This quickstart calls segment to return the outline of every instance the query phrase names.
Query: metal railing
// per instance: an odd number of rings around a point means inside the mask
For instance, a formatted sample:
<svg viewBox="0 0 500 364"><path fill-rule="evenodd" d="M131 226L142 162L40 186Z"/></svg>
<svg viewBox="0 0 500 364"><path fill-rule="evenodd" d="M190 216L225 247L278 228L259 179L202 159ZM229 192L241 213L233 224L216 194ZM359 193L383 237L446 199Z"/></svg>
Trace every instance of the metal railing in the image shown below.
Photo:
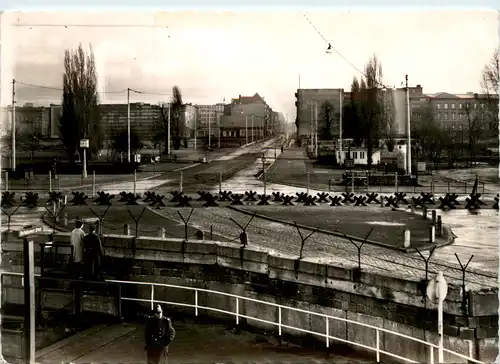
<svg viewBox="0 0 500 364"><path fill-rule="evenodd" d="M150 303L152 310L155 303L161 303L174 306L189 307L194 308L194 314L198 317L200 309L227 314L235 317L236 325L239 325L240 318L252 320L272 325L278 327L278 335L282 336L282 329L284 328L301 332L324 338L326 347L329 348L330 344L330 340L352 345L375 352L377 363L380 363L380 356L382 354L410 363L418 363L420 362L387 351L380 348L380 332L400 337L412 342L419 343L427 347L429 354L429 363L434 364L434 351L439 349L438 345L390 330L348 319L291 307L256 299L213 290L168 284L136 281L110 280L105 281L109 283L126 284L140 286L150 286L151 290L149 298L120 297L125 301L146 302ZM376 345L372 346L330 335L330 320L341 322L375 330L376 338ZM318 332L288 325L282 323L282 314L283 310L288 310L324 318L325 320L325 332ZM278 322L272 321L250 316L240 313L240 302L248 301L274 307L278 309ZM194 291L194 304L168 301L155 300L155 287L161 287L179 289ZM229 297L234 298L235 306L234 312L218 308L200 305L198 301L199 292ZM472 363L484 363L473 358L473 350L472 341L468 340L469 346L469 356L464 355L448 349L443 348L444 352L466 360ZM0 272L1 275L23 276L23 273L11 272Z"/></svg>

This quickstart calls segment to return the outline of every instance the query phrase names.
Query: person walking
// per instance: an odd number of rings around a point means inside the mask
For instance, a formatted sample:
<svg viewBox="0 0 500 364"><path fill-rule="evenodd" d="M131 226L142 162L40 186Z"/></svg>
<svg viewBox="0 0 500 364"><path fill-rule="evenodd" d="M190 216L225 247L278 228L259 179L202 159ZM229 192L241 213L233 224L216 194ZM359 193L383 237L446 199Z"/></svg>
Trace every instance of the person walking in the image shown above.
<svg viewBox="0 0 500 364"><path fill-rule="evenodd" d="M85 271L90 279L99 280L100 278L101 258L103 257L104 253L101 241L99 236L96 232L96 229L94 225L89 225L89 233L83 238L84 256L84 264L86 267Z"/></svg>
<svg viewBox="0 0 500 364"><path fill-rule="evenodd" d="M73 229L71 233L70 242L73 247L73 274L77 279L82 277L82 267L84 250L83 245L83 238L85 237L85 233L83 229L83 221L77 220L75 225L75 229Z"/></svg>
<svg viewBox="0 0 500 364"><path fill-rule="evenodd" d="M147 364L168 364L168 353L169 345L174 339L176 333L171 321L170 318L163 316L163 311L161 305L157 304L147 322L145 332L145 348L147 359Z"/></svg>

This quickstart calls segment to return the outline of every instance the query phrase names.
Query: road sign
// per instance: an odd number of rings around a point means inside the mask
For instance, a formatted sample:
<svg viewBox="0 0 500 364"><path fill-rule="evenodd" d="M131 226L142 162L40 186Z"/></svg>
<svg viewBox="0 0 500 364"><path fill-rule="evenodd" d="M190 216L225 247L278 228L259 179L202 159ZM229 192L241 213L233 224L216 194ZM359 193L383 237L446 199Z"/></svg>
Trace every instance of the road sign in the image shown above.
<svg viewBox="0 0 500 364"><path fill-rule="evenodd" d="M443 302L447 295L448 290L448 286L446 281L443 275L440 271L437 276L430 281L427 286L427 290L426 291L427 297L431 302L436 303Z"/></svg>
<svg viewBox="0 0 500 364"><path fill-rule="evenodd" d="M31 227L23 230L15 231L15 236L19 238L38 233L43 232L43 227Z"/></svg>
<svg viewBox="0 0 500 364"><path fill-rule="evenodd" d="M80 142L80 148L89 148L89 140L87 139L81 139Z"/></svg>

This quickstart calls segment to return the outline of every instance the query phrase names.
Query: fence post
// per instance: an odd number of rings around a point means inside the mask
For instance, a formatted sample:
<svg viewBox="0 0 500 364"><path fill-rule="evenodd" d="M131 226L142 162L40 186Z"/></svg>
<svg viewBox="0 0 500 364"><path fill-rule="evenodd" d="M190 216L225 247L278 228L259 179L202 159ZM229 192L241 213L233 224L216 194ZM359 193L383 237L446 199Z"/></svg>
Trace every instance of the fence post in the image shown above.
<svg viewBox="0 0 500 364"><path fill-rule="evenodd" d="M154 310L154 284L151 284L151 298L150 296L151 304L151 310Z"/></svg>
<svg viewBox="0 0 500 364"><path fill-rule="evenodd" d="M310 173L308 172L307 172L307 195L309 195L310 177Z"/></svg>
<svg viewBox="0 0 500 364"><path fill-rule="evenodd" d="M399 173L395 172L395 189L397 193L398 191L398 174Z"/></svg>
<svg viewBox="0 0 500 364"><path fill-rule="evenodd" d="M219 172L219 191L221 194L222 190L222 172Z"/></svg>
<svg viewBox="0 0 500 364"><path fill-rule="evenodd" d="M436 224L437 218L437 214L436 210L432 210L431 212L432 216L431 214L432 218L432 224Z"/></svg>
<svg viewBox="0 0 500 364"><path fill-rule="evenodd" d="M198 315L198 291L199 290L195 289L195 317L199 316Z"/></svg>
<svg viewBox="0 0 500 364"><path fill-rule="evenodd" d="M92 196L94 199L96 192L96 181L95 170L93 170L92 185Z"/></svg>
<svg viewBox="0 0 500 364"><path fill-rule="evenodd" d="M8 171L5 171L5 175L4 173L5 177L4 177L5 179L5 191L8 191L8 181L9 183Z"/></svg>
<svg viewBox="0 0 500 364"><path fill-rule="evenodd" d="M134 175L133 188L133 192L135 196L136 193L136 170L134 170Z"/></svg>
<svg viewBox="0 0 500 364"><path fill-rule="evenodd" d="M237 296L236 299L236 325L239 325L239 300Z"/></svg>
<svg viewBox="0 0 500 364"><path fill-rule="evenodd" d="M180 178L179 191L182 192L183 190L183 173L181 170L180 174Z"/></svg>
<svg viewBox="0 0 500 364"><path fill-rule="evenodd" d="M380 363L380 334L378 328L376 330L376 357L377 363Z"/></svg>
<svg viewBox="0 0 500 364"><path fill-rule="evenodd" d="M128 224L124 224L123 227L123 231L124 235L129 236L130 234L130 228Z"/></svg>
<svg viewBox="0 0 500 364"><path fill-rule="evenodd" d="M464 191L465 189L464 194L467 194L467 182L464 182Z"/></svg>
<svg viewBox="0 0 500 364"><path fill-rule="evenodd" d="M48 175L49 173L49 193L52 192L52 174L50 170L49 169ZM43 184L43 179L42 182Z"/></svg>
<svg viewBox="0 0 500 364"><path fill-rule="evenodd" d="M282 313L281 306L278 306L278 321L279 335L281 338L282 332L281 322L282 320ZM328 317L327 320L328 322Z"/></svg>
<svg viewBox="0 0 500 364"><path fill-rule="evenodd" d="M430 225L429 234L429 241L430 243L434 243L435 241L435 225L433 224Z"/></svg>

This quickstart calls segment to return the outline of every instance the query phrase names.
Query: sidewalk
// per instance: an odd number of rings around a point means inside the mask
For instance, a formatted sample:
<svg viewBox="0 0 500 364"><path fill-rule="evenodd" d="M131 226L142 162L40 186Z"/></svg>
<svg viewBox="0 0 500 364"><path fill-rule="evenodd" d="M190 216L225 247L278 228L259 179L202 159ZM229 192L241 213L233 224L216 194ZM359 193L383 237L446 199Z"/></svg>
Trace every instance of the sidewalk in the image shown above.
<svg viewBox="0 0 500 364"><path fill-rule="evenodd" d="M324 351L302 348L291 344L279 346L276 339L271 336L267 336L230 330L221 325L195 324L178 322L174 319L173 323L176 330L176 337L169 350L169 364L188 363L230 363L234 364L253 363L334 363L345 364L353 362L362 363L372 363L376 361L350 356L332 355L327 359ZM131 322L108 326L101 325L78 334L37 352L36 362L41 364L58 362L79 364L88 363L140 363L145 362L144 340L144 325Z"/></svg>

